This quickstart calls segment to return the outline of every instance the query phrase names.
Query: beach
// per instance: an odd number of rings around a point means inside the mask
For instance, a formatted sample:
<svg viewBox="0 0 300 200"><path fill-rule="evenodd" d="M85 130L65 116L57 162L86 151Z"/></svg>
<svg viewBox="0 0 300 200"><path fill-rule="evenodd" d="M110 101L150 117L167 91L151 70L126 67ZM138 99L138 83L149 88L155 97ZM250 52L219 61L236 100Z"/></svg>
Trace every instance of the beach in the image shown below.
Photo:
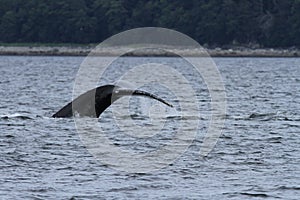
<svg viewBox="0 0 300 200"><path fill-rule="evenodd" d="M88 56L91 52L100 56L117 56L121 55L128 56L165 56L167 57L179 55L182 56L206 56L208 55L212 57L300 57L300 49L293 48L285 49L261 48L234 47L232 48L207 48L199 49L201 48L181 47L165 47L164 49L153 47L145 49L140 49L136 50L136 47L122 47L124 46L116 47L99 47L95 50L96 45L80 45L60 46L62 45L54 46L42 46L8 46L0 46L0 55L13 55L36 56Z"/></svg>

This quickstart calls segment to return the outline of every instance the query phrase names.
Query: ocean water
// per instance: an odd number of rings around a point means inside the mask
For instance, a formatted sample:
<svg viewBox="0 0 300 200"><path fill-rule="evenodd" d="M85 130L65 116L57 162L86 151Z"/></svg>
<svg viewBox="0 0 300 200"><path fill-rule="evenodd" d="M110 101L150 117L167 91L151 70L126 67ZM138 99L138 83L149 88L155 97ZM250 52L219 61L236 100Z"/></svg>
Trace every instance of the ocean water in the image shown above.
<svg viewBox="0 0 300 200"><path fill-rule="evenodd" d="M122 170L94 155L84 143L73 119L56 119L50 118L54 113L71 100L75 78L84 57L34 57L0 56L0 95L1 99L0 110L0 199L296 199L300 197L300 58L213 58L223 79L227 98L227 108L223 132L208 157L202 158L198 154L209 125L211 108L210 95L206 85L193 71L184 67L184 63L178 58L134 58L128 57L122 58L99 80L99 84L112 83L133 65L147 63L163 63L175 68L188 79L195 92L200 112L199 116L178 117L176 113L164 115L159 114L163 107L159 106L152 100L139 97L124 98L129 104L125 106L120 103L112 106L102 114L97 123L116 147L141 154L153 151L172 139L180 123L184 122L186 129L193 122L199 122L197 130L191 128L190 133L195 133L195 137L189 147L175 159L161 168L145 173ZM177 108L180 104L172 92L162 87L155 87L150 84L142 88L171 102ZM174 84L180 84L177 80L165 73L165 79ZM121 121L121 125L126 128L127 133L119 129L117 121ZM141 167L147 166L146 161L141 159L139 163ZM149 78L149 74L145 73L143 79ZM105 156L112 156L108 149ZM135 126L126 125L133 121ZM130 111L124 114L121 109ZM191 101L186 97L187 105ZM181 96L189 96L183 92ZM129 133L142 134L137 136ZM142 128L147 127L148 132Z"/></svg>

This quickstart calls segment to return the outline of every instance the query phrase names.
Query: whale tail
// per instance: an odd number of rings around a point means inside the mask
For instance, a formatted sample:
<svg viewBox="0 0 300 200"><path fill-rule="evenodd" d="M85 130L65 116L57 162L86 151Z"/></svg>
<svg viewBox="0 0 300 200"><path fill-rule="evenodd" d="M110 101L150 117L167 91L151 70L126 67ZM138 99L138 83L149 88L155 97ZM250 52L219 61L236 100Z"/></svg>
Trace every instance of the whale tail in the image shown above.
<svg viewBox="0 0 300 200"><path fill-rule="evenodd" d="M140 90L135 90L124 89L120 89L115 91L115 93L118 93L118 95L123 96L132 96L130 95L139 96L145 96L156 100L159 101L164 104L170 107L173 107L173 105L153 94Z"/></svg>
<svg viewBox="0 0 300 200"><path fill-rule="evenodd" d="M72 117L76 112L80 116L99 117L104 110L105 110L115 101L124 96L132 96L130 95L139 96L145 96L154 99L163 103L170 107L174 107L171 104L162 99L155 95L141 90L137 90L123 89L118 86L110 85L104 85L91 90L81 95L58 111L52 117L56 118L58 117L63 118Z"/></svg>

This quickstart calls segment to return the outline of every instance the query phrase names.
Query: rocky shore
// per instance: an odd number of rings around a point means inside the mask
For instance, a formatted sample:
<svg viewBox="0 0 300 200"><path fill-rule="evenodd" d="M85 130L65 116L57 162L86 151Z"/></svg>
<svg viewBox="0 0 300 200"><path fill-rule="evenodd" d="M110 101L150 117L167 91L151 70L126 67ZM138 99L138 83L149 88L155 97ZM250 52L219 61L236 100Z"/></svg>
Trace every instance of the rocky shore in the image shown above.
<svg viewBox="0 0 300 200"><path fill-rule="evenodd" d="M98 48L95 54L102 56L116 56L122 54L127 51L126 56L173 56L177 54L184 56L193 56L206 55L205 50L211 57L300 57L300 49L293 48L289 49L280 49L264 48L256 49L241 47L223 49L225 48L210 48L206 49L188 48L180 47L182 48L176 48L168 47L169 50L165 51L160 49L154 48L144 49L136 51L132 51L135 49L128 47L106 47L104 48ZM88 45L90 46L0 46L0 55L12 55L35 56L87 56L96 46Z"/></svg>

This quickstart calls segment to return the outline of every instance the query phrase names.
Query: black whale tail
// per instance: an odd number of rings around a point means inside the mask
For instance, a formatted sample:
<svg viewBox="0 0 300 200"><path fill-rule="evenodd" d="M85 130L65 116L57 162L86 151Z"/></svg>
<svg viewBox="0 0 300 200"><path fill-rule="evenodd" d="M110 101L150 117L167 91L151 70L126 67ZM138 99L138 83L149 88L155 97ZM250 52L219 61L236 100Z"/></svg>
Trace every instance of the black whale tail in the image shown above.
<svg viewBox="0 0 300 200"><path fill-rule="evenodd" d="M118 95L123 96L132 96L130 95L139 96L145 96L156 100L159 101L164 104L170 107L173 107L173 105L164 100L153 94L140 90L135 90L123 89L120 89L115 91L115 93L118 93Z"/></svg>
<svg viewBox="0 0 300 200"><path fill-rule="evenodd" d="M58 111L52 117L56 118L58 117L63 118L72 117L76 112L80 116L99 117L102 112L107 108L115 101L124 96L128 96L132 95L137 96L146 96L161 102L169 106L169 107L173 107L171 104L153 94L140 90L123 89L117 86L111 85L104 85L106 86L101 86L91 90L81 95Z"/></svg>

